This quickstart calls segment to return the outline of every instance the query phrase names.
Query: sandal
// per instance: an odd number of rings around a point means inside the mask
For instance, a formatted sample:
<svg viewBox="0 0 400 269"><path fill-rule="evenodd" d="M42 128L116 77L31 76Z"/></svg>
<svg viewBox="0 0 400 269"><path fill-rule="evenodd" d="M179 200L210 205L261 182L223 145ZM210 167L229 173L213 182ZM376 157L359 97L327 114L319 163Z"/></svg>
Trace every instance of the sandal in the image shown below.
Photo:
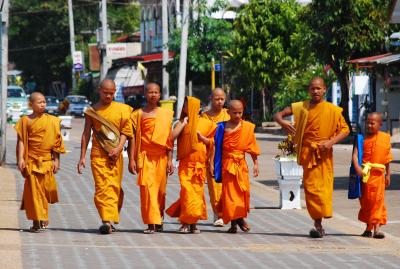
<svg viewBox="0 0 400 269"><path fill-rule="evenodd" d="M41 230L45 230L48 229L49 223L49 221L40 221L40 228Z"/></svg>
<svg viewBox="0 0 400 269"><path fill-rule="evenodd" d="M163 232L163 224L156 224L155 227L156 232Z"/></svg>
<svg viewBox="0 0 400 269"><path fill-rule="evenodd" d="M372 231L365 230L361 235L362 237L371 238L372 238Z"/></svg>
<svg viewBox="0 0 400 269"><path fill-rule="evenodd" d="M117 231L115 227L112 225L111 226L111 230L113 233Z"/></svg>
<svg viewBox="0 0 400 269"><path fill-rule="evenodd" d="M373 236L373 238L377 239L381 239L385 238L385 234L384 233L379 231L380 232L375 232Z"/></svg>
<svg viewBox="0 0 400 269"><path fill-rule="evenodd" d="M189 228L187 224L182 225L178 230L178 233L186 234L192 231L189 230Z"/></svg>
<svg viewBox="0 0 400 269"><path fill-rule="evenodd" d="M155 226L151 224L149 224L148 227L148 229L146 229L143 231L145 235L146 234L154 234L155 232Z"/></svg>
<svg viewBox="0 0 400 269"><path fill-rule="evenodd" d="M237 220L237 223L240 229L244 232L248 232L250 231L250 227L243 218L241 218Z"/></svg>
<svg viewBox="0 0 400 269"><path fill-rule="evenodd" d="M200 231L196 226L196 224L190 224L190 233L194 234L198 234L202 233Z"/></svg>
<svg viewBox="0 0 400 269"><path fill-rule="evenodd" d="M29 232L34 233L40 233L41 229L40 227L36 227L32 226L29 228Z"/></svg>
<svg viewBox="0 0 400 269"><path fill-rule="evenodd" d="M99 230L100 234L111 234L112 232L112 228L110 224L105 223L103 224L99 227Z"/></svg>
<svg viewBox="0 0 400 269"><path fill-rule="evenodd" d="M309 234L311 238L322 238L323 236L323 235L320 231L315 228L314 228L310 230Z"/></svg>
<svg viewBox="0 0 400 269"><path fill-rule="evenodd" d="M227 231L227 233L236 234L237 232L237 226L231 226Z"/></svg>

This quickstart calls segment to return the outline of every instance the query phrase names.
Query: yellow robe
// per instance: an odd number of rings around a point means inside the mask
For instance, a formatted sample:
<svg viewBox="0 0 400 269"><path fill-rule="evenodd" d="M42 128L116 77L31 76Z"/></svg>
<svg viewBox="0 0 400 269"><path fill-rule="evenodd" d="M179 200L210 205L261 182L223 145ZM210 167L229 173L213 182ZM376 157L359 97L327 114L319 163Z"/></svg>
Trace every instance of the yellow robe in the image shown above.
<svg viewBox="0 0 400 269"><path fill-rule="evenodd" d="M218 211L218 205L221 195L222 189L222 185L221 183L217 183L213 177L212 178L209 172L209 169L205 169L207 170L207 182L209 193L211 206L212 206L214 214L218 215L218 217L222 217L222 212ZM212 116L207 112L203 113L201 117L212 121L217 124L217 123L225 121L228 121L230 118L229 113L228 115L227 109L224 108L218 115Z"/></svg>
<svg viewBox="0 0 400 269"><path fill-rule="evenodd" d="M138 173L138 178L137 183L140 187L141 209L142 220L144 224L161 224L165 206L165 202L167 178L167 160L168 162L167 150L172 150L172 145L169 139L173 114L174 113L170 110L159 107L156 112L155 117L149 118L142 118L142 110L137 110L132 113L133 126L135 130L135 156Z"/></svg>
<svg viewBox="0 0 400 269"><path fill-rule="evenodd" d="M323 153L319 151L317 146L319 142L330 139L336 136L340 133L349 133L349 129L341 113L342 109L330 103L324 101L309 109L309 101L292 104L292 110L294 115L295 125L297 131L295 139L298 145L298 162L303 168L303 182L307 209L313 220L332 217L333 170L333 150Z"/></svg>
<svg viewBox="0 0 400 269"><path fill-rule="evenodd" d="M25 148L24 157L26 168L23 172L25 179L23 195L22 199L21 210L26 210L26 215L29 220L48 220L48 203L58 203L57 187L53 171L52 152L59 153L64 153L65 149L60 130L60 120L56 117L46 114L44 114L37 118L31 119L27 116L22 117L15 125L18 137L23 143Z"/></svg>
<svg viewBox="0 0 400 269"><path fill-rule="evenodd" d="M375 224L383 225L387 223L387 213L384 200L385 188L385 180L384 169L380 168L371 168L370 174L367 183L362 183L362 195L360 198L360 205L361 207L359 212L358 219L363 222L372 225L377 225ZM363 163L373 163L386 165L394 159L391 153L390 135L380 131L378 133L367 137L364 139Z"/></svg>
<svg viewBox="0 0 400 269"><path fill-rule="evenodd" d="M123 191L121 187L122 182L123 162L123 158L122 153L115 162L110 159L106 151L101 147L94 134L92 136L91 165L95 186L94 202L102 221L111 221L115 223L119 223L119 212L123 203ZM133 138L132 124L130 118L132 108L124 104L113 102L111 104L95 111L101 116L110 122L123 134L128 138ZM93 125L92 128L99 130L102 124L96 120L92 118Z"/></svg>
<svg viewBox="0 0 400 269"><path fill-rule="evenodd" d="M178 144L179 176L181 187L180 195L179 199L166 210L166 213L172 217L178 217L181 223L186 224L195 224L199 220L207 220L207 213L204 192L204 184L206 177L207 148L205 144L198 141L197 136L198 131L210 140L209 148L213 146L213 139L216 128L216 124L209 120L197 117L200 107L200 100L192 97L187 97L188 101L188 123L184 128L178 138Z"/></svg>
<svg viewBox="0 0 400 269"><path fill-rule="evenodd" d="M255 125L242 119L241 126L232 132L228 133L225 131L223 140L222 159L222 193L218 206L222 213L222 218L225 224L232 220L240 218L245 218L250 210L250 187L248 167L245 158L245 153L249 153L251 155L259 155L260 151L255 138L254 131Z"/></svg>

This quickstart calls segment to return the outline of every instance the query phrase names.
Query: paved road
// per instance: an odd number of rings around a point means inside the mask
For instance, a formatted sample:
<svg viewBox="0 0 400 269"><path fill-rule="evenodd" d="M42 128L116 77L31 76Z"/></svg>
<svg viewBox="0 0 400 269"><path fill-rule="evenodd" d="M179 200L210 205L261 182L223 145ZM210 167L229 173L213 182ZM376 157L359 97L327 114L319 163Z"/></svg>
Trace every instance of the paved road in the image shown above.
<svg viewBox="0 0 400 269"><path fill-rule="evenodd" d="M18 212L16 223L3 218L0 222L0 255L3 256L20 251L14 261L0 261L0 268L163 268L323 268L400 268L400 235L390 232L385 240L364 239L359 236L364 226L356 221L357 201L350 202L344 198L344 185L335 192L335 209L337 213L333 219L326 221L327 236L322 239L311 239L306 236L312 224L305 210L278 210L278 193L275 188L271 157L275 154L275 142L269 140L259 140L262 149L261 164L262 169L259 182L252 182L252 211L249 217L249 223L252 228L251 233L225 234L227 227L217 229L211 226L211 212L209 207L209 220L200 223L201 235L182 235L174 232L180 227L176 220L166 217L165 222L166 232L152 235L146 235L142 233L144 226L141 221L139 204L139 193L134 177L128 174L126 167L124 179L125 203L122 211L119 232L106 236L98 234L99 218L93 203L93 181L89 167L82 176L77 175L75 167L79 154L79 134L82 121L77 119L74 124L71 140L66 143L69 151L62 159L62 167L57 177L61 203L51 207L50 216L50 229L44 233L34 234L25 231L30 225L23 212ZM13 208L18 204L22 194L23 180L15 169L15 159L14 155L15 136L9 133L7 159L7 171L14 175L17 187L8 189L8 197L0 195L1 205L14 201ZM179 193L179 183L175 174L168 180L167 206L174 202ZM6 175L0 170L0 193L5 191L1 187L12 180L12 176ZM396 214L399 202L390 200L389 217ZM389 196L398 196L398 184L389 192ZM348 152L348 148L335 148L344 156ZM346 166L347 162L343 156L336 165ZM393 230L399 230L399 224L393 223ZM16 237L14 241L4 240L10 236ZM16 192L13 200L11 193Z"/></svg>

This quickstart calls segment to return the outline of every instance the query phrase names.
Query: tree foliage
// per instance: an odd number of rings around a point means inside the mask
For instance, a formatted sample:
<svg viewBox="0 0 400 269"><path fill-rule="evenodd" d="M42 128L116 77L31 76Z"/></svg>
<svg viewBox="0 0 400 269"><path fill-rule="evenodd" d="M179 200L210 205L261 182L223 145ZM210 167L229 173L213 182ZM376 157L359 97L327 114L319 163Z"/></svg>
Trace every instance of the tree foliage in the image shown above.
<svg viewBox="0 0 400 269"><path fill-rule="evenodd" d="M190 22L188 41L187 76L189 80L194 80L194 83L209 84L210 81L211 61L213 57L218 62L221 54L225 53L232 48L232 22L225 20L211 18L211 14L224 8L225 3L217 1L213 7L206 7L207 1L200 0L197 6L192 8L192 13L197 14L195 18ZM176 81L178 66L179 66L181 37L181 29L176 29L170 34L169 45L169 50L174 52L175 56L169 65L169 70L172 82Z"/></svg>
<svg viewBox="0 0 400 269"><path fill-rule="evenodd" d="M342 96L340 105L343 109L344 115L348 123L350 122L348 114L349 88L349 65L347 61L353 58L378 54L385 50L385 39L389 26L387 20L387 14L390 1L386 0L314 0L307 7L304 18L311 30L310 35L306 36L307 43L316 56L322 63L331 65L340 83Z"/></svg>
<svg viewBox="0 0 400 269"><path fill-rule="evenodd" d="M46 91L52 81L59 80L70 84L72 63L70 52L68 10L68 3L64 0L39 1L35 0L11 0L10 7L9 50L10 51L9 60L15 63L17 69L22 70L25 77L33 76L39 86L39 90ZM95 30L99 25L99 10L98 1L73 1L76 49L85 51L85 59L88 59L87 46L89 42L96 42ZM133 1L113 1L108 3L108 19L111 30L122 30L124 34L130 34L139 29L140 14L138 4L128 3Z"/></svg>
<svg viewBox="0 0 400 269"><path fill-rule="evenodd" d="M298 15L302 7L294 0L268 0L264 1L250 0L249 4L244 6L241 10L235 22L235 32L234 34L236 46L235 54L243 67L241 71L245 73L253 82L255 87L261 90L266 87L270 88L274 88L286 73L290 73L302 68L308 57L302 47L302 34L303 24L299 19Z"/></svg>

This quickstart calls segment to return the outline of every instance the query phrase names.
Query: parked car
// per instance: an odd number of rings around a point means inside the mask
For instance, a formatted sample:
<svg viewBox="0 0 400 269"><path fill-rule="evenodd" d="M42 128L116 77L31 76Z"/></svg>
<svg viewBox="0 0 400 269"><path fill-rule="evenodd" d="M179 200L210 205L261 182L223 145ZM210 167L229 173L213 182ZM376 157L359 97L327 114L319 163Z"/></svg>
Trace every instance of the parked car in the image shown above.
<svg viewBox="0 0 400 269"><path fill-rule="evenodd" d="M24 89L19 86L13 85L11 85L7 87L7 95L6 110L7 120L10 121L16 121L23 115L25 115L29 113L28 108L28 99Z"/></svg>
<svg viewBox="0 0 400 269"><path fill-rule="evenodd" d="M66 101L68 101L69 105L67 110L66 113L68 115L80 116L83 117L86 110L90 105L90 103L86 97L85 96L77 95L69 95L65 97Z"/></svg>
<svg viewBox="0 0 400 269"><path fill-rule="evenodd" d="M46 113L54 115L58 115L59 113L59 101L56 97L52 96L45 96L46 102Z"/></svg>
<svg viewBox="0 0 400 269"><path fill-rule="evenodd" d="M136 110L136 109L143 108L145 107L147 102L144 96L145 95L139 94L135 95L132 95L128 96L125 100L125 104L126 104L132 107Z"/></svg>

